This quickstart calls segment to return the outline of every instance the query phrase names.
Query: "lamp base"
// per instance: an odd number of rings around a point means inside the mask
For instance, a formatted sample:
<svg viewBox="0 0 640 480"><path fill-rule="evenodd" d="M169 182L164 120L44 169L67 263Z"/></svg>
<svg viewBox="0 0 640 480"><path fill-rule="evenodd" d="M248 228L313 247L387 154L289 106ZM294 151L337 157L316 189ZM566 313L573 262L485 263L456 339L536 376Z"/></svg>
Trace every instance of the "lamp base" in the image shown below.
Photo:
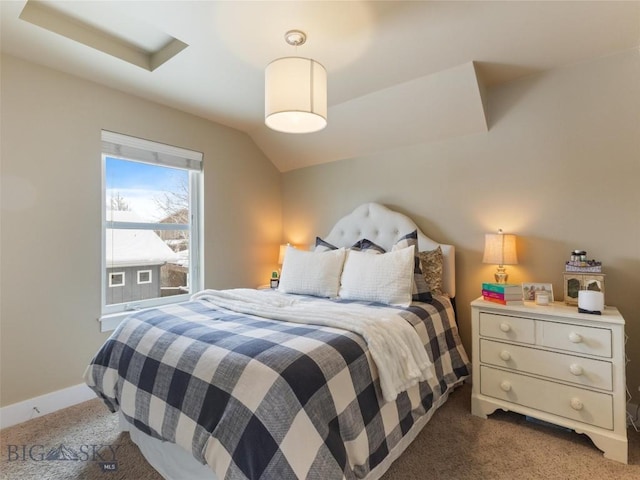
<svg viewBox="0 0 640 480"><path fill-rule="evenodd" d="M498 266L496 272L494 276L496 283L502 284L507 283L508 275L505 270L505 266Z"/></svg>

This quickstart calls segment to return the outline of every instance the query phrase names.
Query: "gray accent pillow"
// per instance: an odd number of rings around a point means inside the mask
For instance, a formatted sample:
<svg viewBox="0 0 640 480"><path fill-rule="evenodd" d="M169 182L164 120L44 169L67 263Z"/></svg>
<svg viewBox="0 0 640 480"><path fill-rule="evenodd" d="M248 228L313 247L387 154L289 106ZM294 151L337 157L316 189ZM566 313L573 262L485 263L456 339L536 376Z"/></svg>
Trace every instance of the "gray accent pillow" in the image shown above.
<svg viewBox="0 0 640 480"><path fill-rule="evenodd" d="M400 238L393 247L392 251L393 251L411 246L414 246L415 253L414 262L414 286L412 294L412 298L414 301L427 302L431 302L432 300L431 290L425 279L421 269L418 246L418 240L417 229Z"/></svg>
<svg viewBox="0 0 640 480"><path fill-rule="evenodd" d="M351 250L362 251L367 251L367 253L372 253L381 254L386 253L385 249L371 241L365 238L360 240L350 247ZM319 237L316 237L314 252L321 252L333 250L339 248L333 245Z"/></svg>

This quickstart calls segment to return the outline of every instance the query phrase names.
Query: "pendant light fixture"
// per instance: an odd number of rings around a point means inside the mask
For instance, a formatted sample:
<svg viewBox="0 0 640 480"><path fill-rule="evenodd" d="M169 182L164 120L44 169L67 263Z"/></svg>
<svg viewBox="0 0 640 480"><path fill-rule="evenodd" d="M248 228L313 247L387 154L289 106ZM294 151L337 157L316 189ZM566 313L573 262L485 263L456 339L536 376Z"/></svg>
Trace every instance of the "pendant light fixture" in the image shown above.
<svg viewBox="0 0 640 480"><path fill-rule="evenodd" d="M299 57L285 57L274 60L265 69L265 124L270 128L277 131L288 133L310 133L323 129L327 123L327 76L325 68L319 63L311 59ZM296 47L305 43L307 34L298 30L290 30L285 35L285 39L288 44Z"/></svg>

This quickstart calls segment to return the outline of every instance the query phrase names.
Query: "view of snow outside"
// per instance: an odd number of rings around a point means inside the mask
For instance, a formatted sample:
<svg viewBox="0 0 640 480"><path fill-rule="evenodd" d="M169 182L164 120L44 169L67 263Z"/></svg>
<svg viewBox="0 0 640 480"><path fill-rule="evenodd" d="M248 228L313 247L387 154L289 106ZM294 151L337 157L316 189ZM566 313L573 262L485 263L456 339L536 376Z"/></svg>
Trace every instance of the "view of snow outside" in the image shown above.
<svg viewBox="0 0 640 480"><path fill-rule="evenodd" d="M184 293L188 293L188 246L189 230L117 229L106 228L106 255L107 275L113 272L125 277L124 285L106 286L107 304L123 303ZM105 160L105 201L107 221L146 223L158 223L189 224L189 171L108 157ZM144 273L145 278L150 276L156 280L142 284L137 281L137 271L149 268L159 269L154 273Z"/></svg>
<svg viewBox="0 0 640 480"><path fill-rule="evenodd" d="M181 208L188 208L187 196L189 175L187 171L173 168L147 164L139 162L123 160L107 157L106 162L106 189L107 209L120 199L124 202L117 209L128 210L132 211L145 222L159 222ZM171 202L174 204L167 205L167 199Z"/></svg>

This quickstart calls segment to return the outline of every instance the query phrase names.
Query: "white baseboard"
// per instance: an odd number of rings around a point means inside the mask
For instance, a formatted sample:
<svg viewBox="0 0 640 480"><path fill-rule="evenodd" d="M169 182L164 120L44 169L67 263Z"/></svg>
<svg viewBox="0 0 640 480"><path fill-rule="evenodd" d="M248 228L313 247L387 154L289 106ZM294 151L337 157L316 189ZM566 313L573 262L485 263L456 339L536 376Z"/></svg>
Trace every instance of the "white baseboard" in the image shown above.
<svg viewBox="0 0 640 480"><path fill-rule="evenodd" d="M59 410L91 399L96 398L96 394L84 383L30 399L0 408L0 429L12 426L46 414L52 413Z"/></svg>

